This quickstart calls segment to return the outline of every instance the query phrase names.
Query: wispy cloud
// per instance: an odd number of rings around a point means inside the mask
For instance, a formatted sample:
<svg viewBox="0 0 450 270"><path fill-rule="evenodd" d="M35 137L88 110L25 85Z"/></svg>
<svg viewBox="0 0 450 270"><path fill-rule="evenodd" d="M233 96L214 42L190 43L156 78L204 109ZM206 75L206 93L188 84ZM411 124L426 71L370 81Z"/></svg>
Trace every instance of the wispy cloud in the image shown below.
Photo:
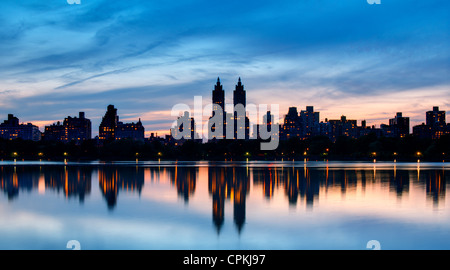
<svg viewBox="0 0 450 270"><path fill-rule="evenodd" d="M313 105L331 117L345 113L353 113L358 117L376 120L384 117L383 110L408 112L420 122L419 116L411 105L421 109L432 104L448 108L450 81L450 35L450 2L442 0L404 2L400 0L385 1L382 5L369 5L363 0L337 1L275 1L271 0L214 2L203 0L161 1L115 1L101 0L83 1L83 5L67 5L65 1L7 0L2 3L0 18L0 87L0 115L14 113L25 119L47 121L73 115L82 110L87 112L96 126L108 103L116 104L122 114L142 116L149 128L168 129L171 122L156 122L148 116L155 112L167 111L179 102L190 103L197 94L209 100L216 76L221 76L229 102L237 77L241 76L247 86L249 103L279 103L286 112L287 107Z"/></svg>

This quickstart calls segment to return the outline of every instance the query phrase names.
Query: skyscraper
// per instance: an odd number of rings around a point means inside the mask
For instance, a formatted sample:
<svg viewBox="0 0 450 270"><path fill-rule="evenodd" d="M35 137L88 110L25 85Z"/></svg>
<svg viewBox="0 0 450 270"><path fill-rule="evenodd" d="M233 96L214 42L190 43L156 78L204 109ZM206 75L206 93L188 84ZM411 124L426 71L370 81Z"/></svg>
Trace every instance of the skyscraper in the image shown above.
<svg viewBox="0 0 450 270"><path fill-rule="evenodd" d="M233 98L234 106L238 105L236 104L242 104L245 108L246 106L246 91L244 90L244 86L241 81L241 79L239 76L238 82L233 93Z"/></svg>
<svg viewBox="0 0 450 270"><path fill-rule="evenodd" d="M213 113L213 117L216 111L220 110L223 112L225 108L225 93L223 89L223 87L220 82L220 78L219 77L212 93Z"/></svg>
<svg viewBox="0 0 450 270"><path fill-rule="evenodd" d="M119 118L117 114L117 109L113 106L115 105L109 105L107 108L107 112L103 118L101 123L99 127L99 140L101 141L105 141L114 140L115 138L115 132L117 125L119 121Z"/></svg>
<svg viewBox="0 0 450 270"><path fill-rule="evenodd" d="M216 86L215 84L214 89L212 92L212 100L213 106L212 117L217 117L218 120L222 126L222 131L220 135L213 135L213 131L214 133L218 127L216 124L212 124L211 128L212 129L208 131L208 138L211 139L224 139L226 136L226 123L225 100L225 93L223 89L223 87L220 82L220 78L218 78L217 81Z"/></svg>
<svg viewBox="0 0 450 270"><path fill-rule="evenodd" d="M241 79L239 76L238 82L233 93L234 117L234 139L239 139L237 138L243 139L241 134L244 134L244 138L247 139L249 138L249 120L246 114L246 91L244 90L244 86L241 81Z"/></svg>

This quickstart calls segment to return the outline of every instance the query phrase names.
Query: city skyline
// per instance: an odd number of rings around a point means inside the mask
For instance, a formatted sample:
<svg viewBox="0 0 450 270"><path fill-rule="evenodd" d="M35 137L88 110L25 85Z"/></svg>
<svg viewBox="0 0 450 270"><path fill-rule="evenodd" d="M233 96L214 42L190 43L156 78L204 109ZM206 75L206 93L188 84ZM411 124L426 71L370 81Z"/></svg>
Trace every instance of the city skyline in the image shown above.
<svg viewBox="0 0 450 270"><path fill-rule="evenodd" d="M449 69L448 2L439 0L410 2L392 1L370 6L366 1L285 1L281 3L273 1L212 3L198 0L189 2L161 3L103 1L85 1L80 5L68 5L65 1L51 2L25 0L3 2L0 20L0 54L3 60L0 64L0 116L12 112L25 122L33 122L41 128L82 110L90 117L93 126L99 126L104 107L114 103L121 111L122 119L127 122L140 118L146 129L166 134L172 119L170 111L174 104L191 100L194 95L208 96L214 78L220 76L227 93L226 100L232 100L231 91L238 77L243 77L248 91L247 103L261 104L269 97L280 105L280 112L286 112L290 106L303 107L312 105L330 119L337 119L342 115L355 119L365 119L368 123L378 125L399 111L411 118L411 126L423 123L422 112L434 106L449 108Z"/></svg>
<svg viewBox="0 0 450 270"><path fill-rule="evenodd" d="M149 137L152 133L163 136L170 135L170 129L176 119L171 116L171 111L163 112L161 111L157 112L149 111L141 116L128 110L128 113L122 114L122 120L132 122L138 119L146 128L145 137ZM385 112L378 112L381 114L386 115L386 118L378 118L374 121L367 118L358 118L338 112L331 113L330 115L334 115L337 117L329 117L322 114L319 119L319 121L326 121L326 119L340 119L343 115L350 119L356 119L358 126L362 121L366 121L367 125L379 127L384 124L389 126L389 119L400 111L391 108L392 114L389 114ZM29 121L19 117L21 119L21 123L32 123L38 127L42 133L45 131L45 127L63 121L60 119L56 120L41 120ZM312 104L307 104L304 106L296 106L293 104L285 104L285 106L280 108L279 122L282 124L285 117L289 112L289 108L296 107L296 108L311 107L317 107ZM148 128L154 125L144 125L146 118L148 120L147 116L151 115L151 121L164 121L168 113L170 118L160 125L168 127L165 129L159 129L153 130ZM412 127L426 122L426 117L424 117L423 112L419 112L418 117L414 118L408 115L406 116L410 118L410 133L412 133ZM224 94L225 105L234 104L233 98L235 90L230 87L227 92L224 86L223 90ZM102 115L92 115L88 117L92 122L92 126L99 126L101 123ZM97 128L92 128L92 137L97 137L99 133ZM211 99L209 96L203 99L204 106L212 103L207 101ZM319 112L324 112L329 111L329 109L319 107ZM441 107L433 103L432 106L425 109L428 110L432 107ZM241 77L238 77L237 84L241 83ZM222 84L223 79L218 78L223 88ZM281 108L283 108L286 107L285 113ZM252 93L252 90L244 92ZM266 104L271 103L267 99ZM157 116L162 117L162 119L158 119ZM80 110L74 112L77 113L82 111ZM68 116L65 116L61 119L65 119ZM112 102L116 104L121 102ZM444 112L450 112L450 111L444 110ZM15 113L12 113L16 116L19 116ZM405 111L401 112L406 115ZM187 105L190 103L185 101ZM7 114L11 114L9 111ZM260 122L262 119L258 119Z"/></svg>
<svg viewBox="0 0 450 270"><path fill-rule="evenodd" d="M342 135L352 138L356 138L373 133L377 136L398 137L404 137L411 134L419 137L436 139L450 132L449 125L446 121L446 111L441 111L439 106L433 106L431 110L422 113L425 117L421 124L412 125L409 117L398 111L394 116L387 119L378 127L363 119L352 119L342 114L337 120L326 117L320 117L320 112L314 110L314 106L306 106L306 110L297 111L298 107L291 106L286 114L282 113L277 123L268 122L269 126L275 124L279 125L279 133L274 134L284 141L291 137L308 138L320 135L328 136L333 141ZM45 126L44 132L41 131L43 140L50 140L67 141L74 140L78 143L84 140L88 140L97 138L101 141L116 140L131 138L135 140L143 140L152 137L165 137L172 134L170 128L180 128L178 123L173 126L178 120L174 117L167 133L160 134L153 130L144 131L146 126L142 124L140 116L138 122L126 123L119 121L118 108L111 104L107 108L98 129L92 126L90 118L86 117L84 112L78 111L79 117L66 116L63 121L57 121ZM13 130L8 131L8 127L24 127L33 128L25 134L27 140L41 140L40 135L38 139L32 138L31 132L36 133L37 127L31 122L19 121L18 117L9 113L7 118L0 126L0 137L4 136L21 137L20 132ZM224 124L226 120L225 114L233 115L221 108L229 103L224 103L225 92L219 77L217 81L212 92L212 103L220 107L212 107L212 116L216 110L223 110ZM245 135L246 140L259 137L258 132L258 125L265 124L270 110L264 115L260 115L258 121L253 122L253 127L249 126L251 122L245 122L245 126L249 133ZM233 92L234 98L233 102L234 106L240 104L246 106L246 92L239 76L236 88ZM190 118L191 123L195 128L191 128L191 136L198 132L194 118ZM234 112L234 134L232 139L236 139L237 114ZM195 112L184 112L184 117L192 117ZM209 120L202 116L201 128ZM210 139L214 138L206 132L204 136ZM99 130L98 135L94 135L93 130ZM231 139L225 136L225 126L223 139ZM221 92L218 97L217 91Z"/></svg>

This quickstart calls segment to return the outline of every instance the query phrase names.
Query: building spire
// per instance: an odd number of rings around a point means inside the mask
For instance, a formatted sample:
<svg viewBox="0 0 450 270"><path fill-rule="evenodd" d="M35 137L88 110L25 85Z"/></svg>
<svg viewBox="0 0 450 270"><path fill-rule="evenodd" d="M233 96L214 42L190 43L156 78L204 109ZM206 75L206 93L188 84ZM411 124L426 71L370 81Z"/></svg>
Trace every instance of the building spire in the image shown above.
<svg viewBox="0 0 450 270"><path fill-rule="evenodd" d="M217 84L220 85L220 77L218 77L217 80Z"/></svg>

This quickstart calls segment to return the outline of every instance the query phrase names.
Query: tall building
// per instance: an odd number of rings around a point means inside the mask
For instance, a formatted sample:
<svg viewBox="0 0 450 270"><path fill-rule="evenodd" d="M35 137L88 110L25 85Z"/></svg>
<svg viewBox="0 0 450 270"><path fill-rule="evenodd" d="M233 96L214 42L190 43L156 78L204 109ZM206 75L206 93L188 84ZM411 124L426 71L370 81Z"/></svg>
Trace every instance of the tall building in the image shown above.
<svg viewBox="0 0 450 270"><path fill-rule="evenodd" d="M314 107L312 106L307 106L306 109L301 111L300 114L301 136L303 138L307 138L318 135L320 130L319 126L320 114L319 112L314 112Z"/></svg>
<svg viewBox="0 0 450 270"><path fill-rule="evenodd" d="M295 137L300 137L301 135L301 128L300 121L297 109L296 107L290 107L285 117L283 127L282 125L281 135L282 139L287 139L285 140Z"/></svg>
<svg viewBox="0 0 450 270"><path fill-rule="evenodd" d="M222 113L225 109L225 93L223 89L223 87L220 82L220 77L219 79L218 77L217 82L212 93L213 113L213 117L215 113L215 112L221 109Z"/></svg>
<svg viewBox="0 0 450 270"><path fill-rule="evenodd" d="M244 86L241 81L241 79L239 76L238 82L233 93L233 104L235 109L234 114L234 138L236 139L240 138L239 134L244 134L244 139L249 139L249 120L246 114L246 91L244 90ZM244 110L241 114L236 110L237 106L240 106L241 104Z"/></svg>
<svg viewBox="0 0 450 270"><path fill-rule="evenodd" d="M12 114L8 114L8 119L3 122L0 126L0 138L10 140L19 139L35 141L39 141L41 138L41 133L38 127L30 123L24 124L19 124L19 119Z"/></svg>
<svg viewBox="0 0 450 270"><path fill-rule="evenodd" d="M119 118L117 114L117 109L113 106L115 105L110 105L107 107L107 111L103 118L101 123L99 127L99 140L102 141L110 141L115 139L115 133L116 127L119 121Z"/></svg>
<svg viewBox="0 0 450 270"><path fill-rule="evenodd" d="M212 135L212 132L215 132L217 127L214 123L211 127L211 130L208 131L208 138L211 139L224 139L226 136L226 123L225 100L225 93L223 89L223 87L220 82L220 78L218 78L217 81L216 86L215 84L214 89L212 92L212 103L213 107L212 112L212 117L217 117L221 123L222 125L223 131L220 135L216 136L217 135Z"/></svg>
<svg viewBox="0 0 450 270"><path fill-rule="evenodd" d="M105 142L103 141L108 141L128 139L144 141L145 133L145 129L140 119L137 123L127 123L119 122L119 117L117 113L117 108L114 107L114 105L109 105L105 114L99 127L99 140Z"/></svg>
<svg viewBox="0 0 450 270"><path fill-rule="evenodd" d="M398 112L394 118L393 119L389 119L389 123L388 132L390 132L390 134L386 134L387 137L393 137L402 138L408 135L409 135L410 125L410 121L409 117L403 117L401 112Z"/></svg>

